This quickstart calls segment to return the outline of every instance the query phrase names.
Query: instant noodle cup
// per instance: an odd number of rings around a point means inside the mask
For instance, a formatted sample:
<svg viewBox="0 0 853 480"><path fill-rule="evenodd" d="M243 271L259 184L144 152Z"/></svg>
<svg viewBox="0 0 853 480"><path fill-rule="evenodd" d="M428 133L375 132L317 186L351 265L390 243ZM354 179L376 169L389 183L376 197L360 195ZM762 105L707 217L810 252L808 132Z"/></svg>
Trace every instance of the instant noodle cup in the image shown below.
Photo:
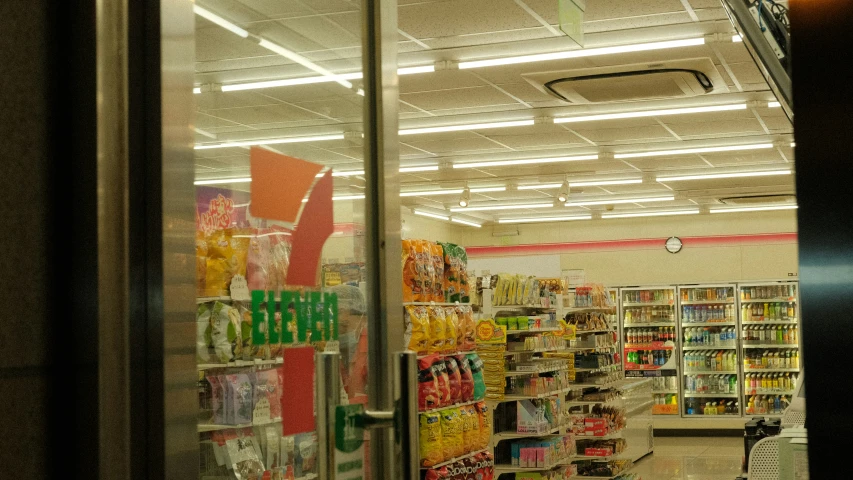
<svg viewBox="0 0 853 480"><path fill-rule="evenodd" d="M425 355L429 353L430 345L430 329L431 325L428 312L426 306L406 306L407 322L407 333L409 336L408 345L408 349L417 352L418 355Z"/></svg>
<svg viewBox="0 0 853 480"><path fill-rule="evenodd" d="M463 427L462 423L462 419L458 408L449 408L441 411L441 421L442 443L444 458L447 459L463 456L465 452L464 448L462 432Z"/></svg>
<svg viewBox="0 0 853 480"><path fill-rule="evenodd" d="M433 355L435 358L432 365L434 375L437 381L437 385L439 396L439 407L444 407L452 404L449 380L449 378L443 358L437 355Z"/></svg>
<svg viewBox="0 0 853 480"><path fill-rule="evenodd" d="M459 318L454 307L444 307L445 317L445 338L443 351L446 353L455 353L458 349L457 343Z"/></svg>
<svg viewBox="0 0 853 480"><path fill-rule="evenodd" d="M442 435L442 420L439 412L432 412L419 414L419 437L421 466L428 467L433 466L445 460L445 450L443 446Z"/></svg>
<svg viewBox="0 0 853 480"><path fill-rule="evenodd" d="M461 402L469 402L474 400L474 379L466 354L461 354L454 357L456 360L459 368L461 397Z"/></svg>
<svg viewBox="0 0 853 480"><path fill-rule="evenodd" d="M463 403L462 397L461 380L461 376L458 364L455 358L450 356L444 358L444 360L448 376L451 400L451 404Z"/></svg>
<svg viewBox="0 0 853 480"><path fill-rule="evenodd" d="M440 353L444 352L444 348L446 332L446 321L444 307L428 307L428 311L430 326L430 342L428 350L428 353Z"/></svg>
<svg viewBox="0 0 853 480"><path fill-rule="evenodd" d="M441 394L439 391L438 382L433 364L440 357L437 355L431 355L418 360L418 404L421 411L437 408L441 406Z"/></svg>

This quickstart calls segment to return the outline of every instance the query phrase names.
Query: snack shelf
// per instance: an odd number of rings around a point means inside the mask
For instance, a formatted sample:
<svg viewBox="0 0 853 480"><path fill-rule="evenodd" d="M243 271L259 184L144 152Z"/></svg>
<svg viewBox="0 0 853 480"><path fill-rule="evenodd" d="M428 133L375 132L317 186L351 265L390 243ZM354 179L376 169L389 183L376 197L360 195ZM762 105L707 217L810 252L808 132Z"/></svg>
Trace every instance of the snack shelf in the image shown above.
<svg viewBox="0 0 853 480"><path fill-rule="evenodd" d="M566 350L563 348L544 348L540 349L522 350L508 351L504 352L504 356L509 356L521 354L543 353L548 352L560 352Z"/></svg>
<svg viewBox="0 0 853 480"><path fill-rule="evenodd" d="M657 322L639 323L633 322L635 323L625 324L623 328L635 328L656 327L675 327L677 323L673 322Z"/></svg>
<svg viewBox="0 0 853 480"><path fill-rule="evenodd" d="M740 303L744 304L749 303L782 303L797 302L797 299L794 297L775 297L777 298L755 299L741 299Z"/></svg>
<svg viewBox="0 0 853 480"><path fill-rule="evenodd" d="M269 360L235 361L237 362L221 363L197 364L197 371L219 368L233 368L250 367L274 365L283 363L283 358L278 358L271 360Z"/></svg>
<svg viewBox="0 0 853 480"><path fill-rule="evenodd" d="M562 366L560 367L554 367L541 370L531 371L511 371L505 372L505 377L509 377L524 376L536 374L546 373L564 370L568 367Z"/></svg>
<svg viewBox="0 0 853 480"><path fill-rule="evenodd" d="M800 348L798 344L744 344L742 348L747 349L773 348L797 349Z"/></svg>
<svg viewBox="0 0 853 480"><path fill-rule="evenodd" d="M547 328L531 329L523 329L507 330L506 335L526 334L534 334L541 333L556 332L562 329L558 327L545 327Z"/></svg>
<svg viewBox="0 0 853 480"><path fill-rule="evenodd" d="M566 313L578 313L598 311L608 311L612 310L616 308L616 306L610 306L596 307L593 306L589 307L569 307L562 309Z"/></svg>
<svg viewBox="0 0 853 480"><path fill-rule="evenodd" d="M679 303L682 305L709 305L730 304L734 304L736 300L732 299L728 299L726 300L709 300L697 301L681 300Z"/></svg>
<svg viewBox="0 0 853 480"><path fill-rule="evenodd" d="M495 440L495 442L503 440L514 439L537 438L550 435L558 434L562 427L556 427L548 431L540 433L522 433L506 431L492 434Z"/></svg>
<svg viewBox="0 0 853 480"><path fill-rule="evenodd" d="M206 303L218 301L225 302L229 302L232 300L231 296L212 296L208 297L196 297L197 304L201 304Z"/></svg>
<svg viewBox="0 0 853 480"><path fill-rule="evenodd" d="M469 402L459 403L448 406L442 407L421 411L418 413L429 413L440 412L448 409L457 408L465 406L474 405L483 400L475 400Z"/></svg>
<svg viewBox="0 0 853 480"><path fill-rule="evenodd" d="M240 429L281 423L282 419L278 418L279 419L273 419L268 422L242 424L230 425L220 424L200 423L196 426L199 433L235 429Z"/></svg>
<svg viewBox="0 0 853 480"><path fill-rule="evenodd" d="M569 347L559 350L562 351L570 352L577 351L583 351L615 348L619 346L615 343L613 344L604 345L600 346L582 347Z"/></svg>
<svg viewBox="0 0 853 480"><path fill-rule="evenodd" d="M592 372L605 371L608 369L613 369L613 367L617 367L621 368L621 363L619 364L613 364L595 368L585 368L577 367L573 369L577 372Z"/></svg>
<svg viewBox="0 0 853 480"><path fill-rule="evenodd" d="M574 439L575 441L592 439L593 440L605 440L618 438L622 438L624 428L613 432L611 432L605 435L600 436L586 435L576 435Z"/></svg>
<svg viewBox="0 0 853 480"><path fill-rule="evenodd" d="M686 398L738 398L740 394L734 393L721 393L717 394L711 393L693 393L685 392L683 396Z"/></svg>
<svg viewBox="0 0 853 480"><path fill-rule="evenodd" d="M742 325L768 325L772 324L793 325L798 325L797 319L792 320L767 320L753 321L755 320L749 321L741 321Z"/></svg>
<svg viewBox="0 0 853 480"><path fill-rule="evenodd" d="M467 454L462 456L453 458L429 467L421 467L422 470L432 469L436 469L444 466L449 465L461 460L472 457L485 452L489 452L490 454L490 449L481 449Z"/></svg>
<svg viewBox="0 0 853 480"><path fill-rule="evenodd" d="M625 379L625 378L613 381L599 384L571 384L569 389L572 390L581 388L593 388L606 389L615 387L622 383Z"/></svg>
<svg viewBox="0 0 853 480"><path fill-rule="evenodd" d="M523 467L504 464L495 464L494 466L495 474L497 475L505 473L522 472L538 472L549 471L558 467L561 466L561 462L553 465L544 467Z"/></svg>
<svg viewBox="0 0 853 480"><path fill-rule="evenodd" d="M597 456L577 455L573 455L568 458L569 462L590 460L595 461L607 461L614 460L622 458L622 454L621 453L608 456ZM582 477L585 478L597 478L595 477Z"/></svg>
<svg viewBox="0 0 853 480"><path fill-rule="evenodd" d="M461 351L459 352L438 352L431 354L425 355L421 355L417 356L418 359L422 359L428 357L432 355L438 355L443 357L450 356L462 355L473 354L477 351Z"/></svg>
<svg viewBox="0 0 853 480"><path fill-rule="evenodd" d="M727 326L735 326L737 322L731 321L712 322L686 322L682 323L681 328L699 327Z"/></svg>
<svg viewBox="0 0 853 480"><path fill-rule="evenodd" d="M683 374L684 376L702 374L707 374L711 375L716 374L735 374L733 375L739 374L737 370L695 370L691 371L684 371Z"/></svg>
<svg viewBox="0 0 853 480"><path fill-rule="evenodd" d="M403 302L402 306L464 306L471 306L471 303L453 302Z"/></svg>
<svg viewBox="0 0 853 480"><path fill-rule="evenodd" d="M791 372L795 373L801 370L798 368L759 368L745 367L744 370L746 372L768 372L772 373L777 372Z"/></svg>
<svg viewBox="0 0 853 480"><path fill-rule="evenodd" d="M583 406L603 404L608 404L617 403L620 399L617 397L609 400L593 401L579 401L571 400L564 402L564 405L569 407L576 406Z"/></svg>
<svg viewBox="0 0 853 480"><path fill-rule="evenodd" d="M608 329L586 330L576 330L575 333L577 335L582 335L596 333L605 333L614 332L613 328L608 328Z"/></svg>
<svg viewBox="0 0 853 480"><path fill-rule="evenodd" d="M499 305L491 304L493 310L506 309L531 309L552 310L556 310L556 307L550 307L531 305Z"/></svg>
<svg viewBox="0 0 853 480"><path fill-rule="evenodd" d="M626 343L624 346L626 350L630 349L653 350L674 350L675 348L674 346L658 345L653 344L635 343Z"/></svg>
<svg viewBox="0 0 853 480"><path fill-rule="evenodd" d="M752 391L746 392L744 393L748 396L755 395L793 395L797 392L791 390L781 391L759 390Z"/></svg>
<svg viewBox="0 0 853 480"><path fill-rule="evenodd" d="M675 306L674 301L666 301L650 302L646 303L642 302L623 302L623 307L635 307L658 306Z"/></svg>
<svg viewBox="0 0 853 480"><path fill-rule="evenodd" d="M572 388L566 388L551 392L535 395L506 394L505 395L503 400L496 401L498 403L503 403L513 401L545 398L562 394L566 393Z"/></svg>
<svg viewBox="0 0 853 480"><path fill-rule="evenodd" d="M666 389L664 390L652 390L652 394L679 394L678 389Z"/></svg>
<svg viewBox="0 0 853 480"><path fill-rule="evenodd" d="M721 346L710 345L706 346L683 346L682 349L684 351L689 351L710 350L735 350L738 348L735 346Z"/></svg>

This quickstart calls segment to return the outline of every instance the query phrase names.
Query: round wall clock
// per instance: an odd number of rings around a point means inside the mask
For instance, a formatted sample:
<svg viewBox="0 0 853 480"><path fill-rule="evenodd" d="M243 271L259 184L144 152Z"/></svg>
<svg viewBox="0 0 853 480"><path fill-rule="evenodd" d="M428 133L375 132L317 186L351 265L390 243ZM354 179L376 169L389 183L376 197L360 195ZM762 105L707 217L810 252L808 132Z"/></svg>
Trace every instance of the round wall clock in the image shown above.
<svg viewBox="0 0 853 480"><path fill-rule="evenodd" d="M665 247L667 251L674 254L679 252L683 248L683 244L680 238L674 236L667 239L665 243Z"/></svg>

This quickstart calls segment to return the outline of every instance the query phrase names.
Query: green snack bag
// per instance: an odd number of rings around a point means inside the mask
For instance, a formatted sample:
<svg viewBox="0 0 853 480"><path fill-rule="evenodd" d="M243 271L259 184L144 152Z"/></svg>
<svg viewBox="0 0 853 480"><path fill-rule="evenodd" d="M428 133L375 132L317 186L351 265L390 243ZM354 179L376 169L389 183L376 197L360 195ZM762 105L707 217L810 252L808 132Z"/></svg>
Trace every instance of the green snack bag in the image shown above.
<svg viewBox="0 0 853 480"><path fill-rule="evenodd" d="M483 369L484 365L482 360L476 353L472 353L466 355L472 374L474 381L474 401L484 400L486 388L483 376Z"/></svg>

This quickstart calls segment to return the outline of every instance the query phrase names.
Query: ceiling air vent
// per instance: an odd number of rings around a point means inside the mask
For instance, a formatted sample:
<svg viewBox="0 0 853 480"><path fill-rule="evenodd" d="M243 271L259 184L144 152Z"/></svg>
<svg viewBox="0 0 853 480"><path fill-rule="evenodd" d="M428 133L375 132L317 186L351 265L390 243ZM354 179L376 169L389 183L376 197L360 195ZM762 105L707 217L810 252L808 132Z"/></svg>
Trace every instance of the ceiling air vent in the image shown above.
<svg viewBox="0 0 853 480"><path fill-rule="evenodd" d="M650 64L641 64L523 74L524 78L538 89L563 101L574 104L584 104L686 98L715 93L727 92L728 88L710 59L705 58Z"/></svg>
<svg viewBox="0 0 853 480"><path fill-rule="evenodd" d="M745 196L721 198L718 201L724 204L735 206L747 206L757 204L761 204L776 203L780 204L789 203L796 203L796 197L793 195L758 195L756 196Z"/></svg>

